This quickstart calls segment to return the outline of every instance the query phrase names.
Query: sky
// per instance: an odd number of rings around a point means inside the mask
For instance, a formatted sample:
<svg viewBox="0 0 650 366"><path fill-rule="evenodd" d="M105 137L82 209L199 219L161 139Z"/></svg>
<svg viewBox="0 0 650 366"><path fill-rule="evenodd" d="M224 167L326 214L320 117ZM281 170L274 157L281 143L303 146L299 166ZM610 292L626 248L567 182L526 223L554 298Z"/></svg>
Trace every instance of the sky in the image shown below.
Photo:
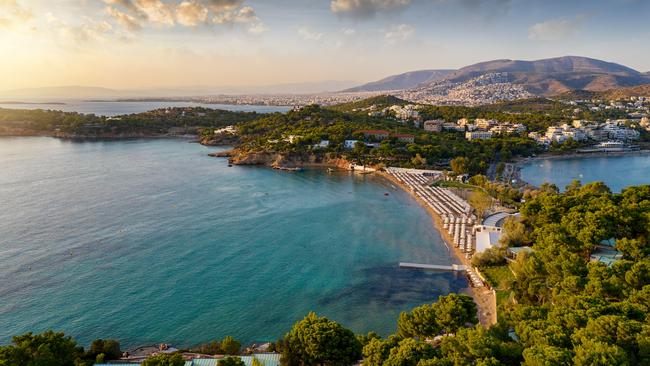
<svg viewBox="0 0 650 366"><path fill-rule="evenodd" d="M130 89L202 86L244 86L329 81L370 82L392 74L422 69L459 68L473 63L495 59L538 59L569 55L585 56L620 63L644 72L650 71L650 1L642 0L0 0L0 89L77 85Z"/></svg>

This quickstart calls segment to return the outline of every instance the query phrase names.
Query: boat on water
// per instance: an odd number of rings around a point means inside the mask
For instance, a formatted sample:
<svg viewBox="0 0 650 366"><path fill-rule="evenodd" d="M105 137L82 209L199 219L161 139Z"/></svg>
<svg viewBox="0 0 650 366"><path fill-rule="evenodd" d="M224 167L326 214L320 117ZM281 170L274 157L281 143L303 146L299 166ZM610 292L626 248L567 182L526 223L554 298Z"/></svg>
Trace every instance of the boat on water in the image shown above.
<svg viewBox="0 0 650 366"><path fill-rule="evenodd" d="M303 169L304 168L298 167L291 167L275 166L274 169L285 171L302 171Z"/></svg>

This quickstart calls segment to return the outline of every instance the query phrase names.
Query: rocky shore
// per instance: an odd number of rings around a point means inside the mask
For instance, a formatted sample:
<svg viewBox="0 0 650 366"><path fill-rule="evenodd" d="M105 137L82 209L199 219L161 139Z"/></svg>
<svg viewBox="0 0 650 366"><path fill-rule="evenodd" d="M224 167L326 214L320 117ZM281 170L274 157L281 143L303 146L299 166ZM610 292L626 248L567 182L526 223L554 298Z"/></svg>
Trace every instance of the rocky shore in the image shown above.
<svg viewBox="0 0 650 366"><path fill-rule="evenodd" d="M256 165L282 169L299 168L333 168L337 169L350 170L353 164L349 161L333 154L295 153L284 153L268 151L258 152L246 152L236 148L231 150L216 152L208 155L215 157L228 158L229 163L235 165Z"/></svg>

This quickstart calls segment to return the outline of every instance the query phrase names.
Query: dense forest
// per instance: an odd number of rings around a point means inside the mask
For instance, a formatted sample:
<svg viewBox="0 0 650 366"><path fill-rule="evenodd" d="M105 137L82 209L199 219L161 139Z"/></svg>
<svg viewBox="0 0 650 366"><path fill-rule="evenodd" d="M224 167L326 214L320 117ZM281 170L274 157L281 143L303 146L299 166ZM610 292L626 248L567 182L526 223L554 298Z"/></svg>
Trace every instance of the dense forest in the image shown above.
<svg viewBox="0 0 650 366"><path fill-rule="evenodd" d="M349 113L313 105L283 114L276 114L238 125L241 142L239 148L244 151L270 151L286 153L306 153L321 154L334 153L367 164L381 164L409 167L448 167L451 159L457 157L467 157L469 161L466 173L476 173L485 172L491 162L503 160L507 161L516 156L528 156L540 150L533 140L520 136L499 136L490 140L467 141L463 133L455 132L432 133L389 118L372 117L362 113ZM384 130L394 134L410 134L414 136L414 143L401 142L395 135L381 141L362 136L361 130ZM344 149L344 142L347 138L378 144L374 149L360 143L353 149ZM327 148L313 147L322 140L330 141ZM290 142L288 137L294 137Z"/></svg>

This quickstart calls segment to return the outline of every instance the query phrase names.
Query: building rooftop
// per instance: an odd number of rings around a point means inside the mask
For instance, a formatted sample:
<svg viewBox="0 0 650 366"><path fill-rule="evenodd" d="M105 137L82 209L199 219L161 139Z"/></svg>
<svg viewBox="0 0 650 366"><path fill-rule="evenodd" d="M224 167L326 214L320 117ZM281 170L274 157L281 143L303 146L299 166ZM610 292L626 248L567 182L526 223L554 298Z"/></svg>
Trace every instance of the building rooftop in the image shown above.
<svg viewBox="0 0 650 366"><path fill-rule="evenodd" d="M506 218L510 216L519 215L505 212L499 212L492 215L491 215L484 219L482 224L485 226L498 227L502 227L505 219Z"/></svg>
<svg viewBox="0 0 650 366"><path fill-rule="evenodd" d="M529 246L525 246L523 247L510 247L509 246L508 251L515 255L517 255L520 253L529 253L533 252L533 248Z"/></svg>
<svg viewBox="0 0 650 366"><path fill-rule="evenodd" d="M492 231L482 231L476 233L476 253L480 253L488 249L493 247L498 246L500 238L502 234L500 232Z"/></svg>
<svg viewBox="0 0 650 366"><path fill-rule="evenodd" d="M357 131L357 132L365 134L382 135L388 135L389 133L389 131L383 130L359 130L361 131Z"/></svg>

